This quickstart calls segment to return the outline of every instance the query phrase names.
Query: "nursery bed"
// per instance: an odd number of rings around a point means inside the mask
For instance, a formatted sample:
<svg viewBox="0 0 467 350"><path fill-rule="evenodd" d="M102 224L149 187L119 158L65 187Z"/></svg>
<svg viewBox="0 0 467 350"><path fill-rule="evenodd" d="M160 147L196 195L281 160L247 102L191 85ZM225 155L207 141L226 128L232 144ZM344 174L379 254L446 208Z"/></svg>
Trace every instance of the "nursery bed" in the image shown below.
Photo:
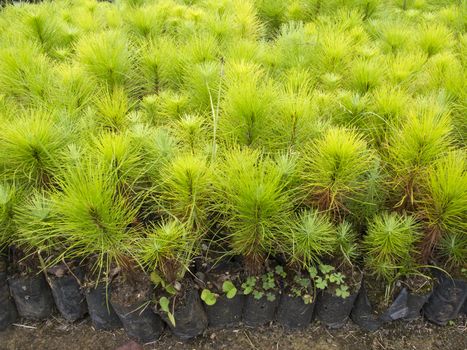
<svg viewBox="0 0 467 350"><path fill-rule="evenodd" d="M435 350L439 349L448 350L461 350L467 348L467 319L463 317L445 327L439 327L421 320L410 323L396 322L376 332L368 333L361 330L355 324L349 324L338 330L328 330L315 323L303 330L290 332L276 325L269 327L261 327L253 331L247 328L235 328L228 330L208 330L204 336L189 342L181 342L166 332L157 343L145 345L143 349L169 349L173 350L216 349L242 350L251 349L292 349L299 350L310 349L329 350L333 349L358 350L364 349L379 350ZM63 349L77 350L94 349L116 349L121 346L128 345L129 341L122 329L114 332L94 331L89 320L73 325L67 324L60 319L56 319L41 323L20 323L34 328L25 328L20 326L12 327L0 334L0 350L22 349L46 350ZM130 350L127 346L121 349ZM137 346L133 349L142 349Z"/></svg>

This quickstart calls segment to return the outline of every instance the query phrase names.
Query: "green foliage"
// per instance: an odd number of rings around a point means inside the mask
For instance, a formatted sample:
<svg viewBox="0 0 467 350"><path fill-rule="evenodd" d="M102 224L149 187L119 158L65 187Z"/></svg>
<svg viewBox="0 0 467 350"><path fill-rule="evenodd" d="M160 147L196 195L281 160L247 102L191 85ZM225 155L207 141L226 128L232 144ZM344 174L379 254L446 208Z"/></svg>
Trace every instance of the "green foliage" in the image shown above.
<svg viewBox="0 0 467 350"><path fill-rule="evenodd" d="M391 175L394 180L394 186L399 192L400 200L397 206L402 206L406 203L413 203L416 189L415 186L424 175L428 166L447 151L451 143L450 134L451 130L450 119L448 115L441 113L437 113L436 109L428 109L422 108L421 113L417 115L411 115L407 119L401 126L393 130L390 136L388 150L388 162L393 173Z"/></svg>
<svg viewBox="0 0 467 350"><path fill-rule="evenodd" d="M424 219L425 223L426 232L424 240L424 248L425 258L427 258L433 249L441 239L445 236L443 247L447 248L452 247L453 254L446 257L458 261L459 257L455 242L461 244L467 228L467 214L465 209L467 205L467 175L466 175L467 163L465 153L459 152L451 152L444 157L440 159L431 166L427 177L423 179L423 195L419 203L419 208L420 216ZM445 255L449 249L444 249Z"/></svg>
<svg viewBox="0 0 467 350"><path fill-rule="evenodd" d="M53 231L53 203L46 193L35 192L31 197L17 205L15 209L14 220L17 230L17 241L19 246L27 253L33 254L39 251L41 251L50 256L54 255L53 250L63 247L59 246L61 235L57 232Z"/></svg>
<svg viewBox="0 0 467 350"><path fill-rule="evenodd" d="M171 322L172 326L176 327L176 322L173 314L170 310L169 305L170 307L170 302L168 298L166 297L161 297L159 300L159 305L162 311L166 312L170 322Z"/></svg>
<svg viewBox="0 0 467 350"><path fill-rule="evenodd" d="M171 284L183 277L188 268L189 263L193 253L194 238L187 230L183 224L176 220L172 220L164 222L160 225L153 225L145 230L144 237L139 240L138 247L137 258L145 268L151 271L156 271L161 274L162 280Z"/></svg>
<svg viewBox="0 0 467 350"><path fill-rule="evenodd" d="M20 104L29 105L46 101L50 98L50 87L53 81L51 69L50 70L51 63L40 51L36 46L27 44L18 47L0 48L0 86L1 90L6 96L11 97Z"/></svg>
<svg viewBox="0 0 467 350"><path fill-rule="evenodd" d="M212 190L213 172L206 159L199 155L181 155L173 159L163 170L162 175L163 181L161 191L161 204L163 208L183 222L186 223L188 228L196 230L205 228L206 223L209 212L209 203L212 197L213 189Z"/></svg>
<svg viewBox="0 0 467 350"><path fill-rule="evenodd" d="M337 230L337 236L336 238L337 242L338 250L336 255L341 259L342 259L342 263L347 263L345 264L352 265L356 260L359 255L359 248L357 242L357 232L353 228L348 222L345 221L338 225Z"/></svg>
<svg viewBox="0 0 467 350"><path fill-rule="evenodd" d="M116 87L128 87L131 81L132 61L132 52L129 44L122 32L114 31L106 31L81 39L77 44L77 58L79 63L82 64L88 74L107 86L110 90Z"/></svg>
<svg viewBox="0 0 467 350"><path fill-rule="evenodd" d="M223 115L220 121L220 128L222 136L224 140L248 146L259 146L267 137L268 129L268 124L274 113L274 109L275 87L265 78L265 73L256 66L242 62L231 67L228 67L226 79L225 96L222 105Z"/></svg>
<svg viewBox="0 0 467 350"><path fill-rule="evenodd" d="M258 300L264 297L271 302L275 301L276 297L276 290L278 289L278 285L276 283L276 277L277 277L273 271L270 271L260 276L251 276L247 277L245 281L242 285L243 293L245 295L253 295L254 298Z"/></svg>
<svg viewBox="0 0 467 350"><path fill-rule="evenodd" d="M384 213L375 216L368 226L368 232L364 239L363 244L366 251L366 256L365 263L372 273L381 278L383 278L390 284L394 283L400 269L413 267L415 255L415 244L420 237L420 233L419 226L413 217L394 213Z"/></svg>
<svg viewBox="0 0 467 350"><path fill-rule="evenodd" d="M450 233L444 235L441 239L438 246L440 256L444 259L448 266L454 267L461 268L466 265L467 261L467 239L465 234L459 233Z"/></svg>
<svg viewBox="0 0 467 350"><path fill-rule="evenodd" d="M223 292L226 293L226 297L229 299L231 299L235 297L238 291L234 284L230 281L226 280L228 281L224 281L222 288Z"/></svg>
<svg viewBox="0 0 467 350"><path fill-rule="evenodd" d="M337 246L335 229L328 217L319 213L313 209L302 213L293 223L290 232L287 236L288 241L285 252L288 253L290 262L306 269L314 264L319 263L322 259L330 256L335 250Z"/></svg>
<svg viewBox="0 0 467 350"><path fill-rule="evenodd" d="M175 324L173 313L183 277L195 253L241 255L247 277L252 277L249 293L258 298L274 298L275 279L288 282L287 292L312 303L320 287L343 298L351 292L340 273L357 267L360 250L365 251L367 267L390 282L401 276L419 273L415 261L425 264L433 258L453 273L465 264L466 199L465 168L467 37L465 33L465 3L443 0L161 0L120 0L114 3L80 0L6 6L0 10L0 247L15 246L13 258L44 258L46 266L64 258L92 267L91 279L102 279L104 273L122 268L125 275L137 263L145 267L164 298L158 307ZM210 304L214 295L235 296L239 287L234 281L203 294ZM286 257L287 274L279 268L270 271L268 260L278 255ZM333 264L335 271L319 265L323 260ZM359 240L368 233L361 248ZM402 254L402 246L411 257Z"/></svg>
<svg viewBox="0 0 467 350"><path fill-rule="evenodd" d="M249 274L253 274L263 268L264 259L275 247L278 242L278 237L287 222L291 205L291 199L288 195L283 177L276 164L270 159L260 157L259 152L246 150L233 150L225 154L218 184L220 198L222 198L220 209L224 215L225 225L229 231L229 241L234 254L243 255L246 259L245 263Z"/></svg>
<svg viewBox="0 0 467 350"><path fill-rule="evenodd" d="M217 301L217 299L216 295L207 289L203 289L201 294L201 298L205 303L206 305L210 306L214 305Z"/></svg>
<svg viewBox="0 0 467 350"><path fill-rule="evenodd" d="M60 153L68 141L66 131L54 122L53 116L42 110L35 111L26 111L9 123L5 125L0 135L0 148L3 150L0 153L0 169L2 169L4 175L13 180L45 188L50 186L54 181L54 177L58 169L60 160Z"/></svg>
<svg viewBox="0 0 467 350"><path fill-rule="evenodd" d="M19 197L19 192L15 185L6 181L2 181L0 184L0 250L6 246L11 243L14 236L16 232L14 222L14 209Z"/></svg>
<svg viewBox="0 0 467 350"><path fill-rule="evenodd" d="M357 132L340 128L331 128L305 152L305 156L302 177L304 182L305 198L307 202L318 207L321 211L328 211L336 218L340 218L345 214L346 202L364 188L365 184L364 176L371 165L372 155L365 142Z"/></svg>
<svg viewBox="0 0 467 350"><path fill-rule="evenodd" d="M61 191L55 194L53 207L57 217L53 227L56 232L60 233L66 241L66 249L62 255L68 259L78 258L80 259L91 258L93 272L97 272L97 281L102 273L108 272L113 264L121 265L126 262L126 257L133 255L131 248L135 236L130 225L135 221L137 209L123 194L118 191L116 178L112 172L107 166L95 162L91 159L83 159L80 163L78 168L67 167L60 179L59 183Z"/></svg>

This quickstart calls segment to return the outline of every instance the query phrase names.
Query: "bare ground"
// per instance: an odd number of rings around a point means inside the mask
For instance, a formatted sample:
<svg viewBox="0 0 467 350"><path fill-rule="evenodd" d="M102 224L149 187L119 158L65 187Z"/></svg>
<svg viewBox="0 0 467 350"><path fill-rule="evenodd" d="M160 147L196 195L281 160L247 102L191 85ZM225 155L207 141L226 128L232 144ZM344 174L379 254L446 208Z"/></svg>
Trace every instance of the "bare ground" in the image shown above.
<svg viewBox="0 0 467 350"><path fill-rule="evenodd" d="M396 322L387 326L383 329L372 333L363 332L355 324L349 324L341 330L329 330L316 323L301 331L287 331L276 325L254 329L240 327L227 330L207 330L204 336L188 342L181 342L166 332L158 342L145 345L144 349L196 350L200 349L213 350L227 349L232 350L282 349L305 350L333 350L337 349L356 350L467 350L467 320L464 316L446 327L439 327L421 320L410 323ZM142 349L129 340L122 330L112 332L94 331L88 319L73 325L65 323L62 319L56 318L43 323L21 322L5 331L0 333L0 350L57 350L116 349L120 347L125 350Z"/></svg>

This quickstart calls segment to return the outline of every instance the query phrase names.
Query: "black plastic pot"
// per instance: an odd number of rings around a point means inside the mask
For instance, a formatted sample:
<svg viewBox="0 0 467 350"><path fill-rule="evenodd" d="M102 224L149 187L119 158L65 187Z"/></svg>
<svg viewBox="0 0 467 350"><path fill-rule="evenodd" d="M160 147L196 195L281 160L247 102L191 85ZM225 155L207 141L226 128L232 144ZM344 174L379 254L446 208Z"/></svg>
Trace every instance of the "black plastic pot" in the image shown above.
<svg viewBox="0 0 467 350"><path fill-rule="evenodd" d="M43 274L40 274L29 276L14 276L9 278L9 285L11 294L15 302L19 316L26 318L39 320L48 318L52 314L54 307L54 303L52 294Z"/></svg>
<svg viewBox="0 0 467 350"><path fill-rule="evenodd" d="M383 322L379 318L373 311L373 308L367 294L366 289L363 282L354 304L350 317L353 321L363 329L369 331L375 331L380 328Z"/></svg>
<svg viewBox="0 0 467 350"><path fill-rule="evenodd" d="M315 311L316 318L323 324L330 328L336 329L344 326L349 318L351 312L358 294L357 291L346 298L342 298L326 291L324 291L319 294L316 302Z"/></svg>
<svg viewBox="0 0 467 350"><path fill-rule="evenodd" d="M406 318L409 312L408 304L408 300L409 294L407 289L403 288L399 293L392 303L384 313L380 317L381 320L386 323L394 321L400 319Z"/></svg>
<svg viewBox="0 0 467 350"><path fill-rule="evenodd" d="M187 290L183 304L176 304L174 312L175 327L170 321L164 312L160 313L161 318L166 322L174 335L183 340L188 340L202 334L207 327L208 323L207 317L200 298L196 289Z"/></svg>
<svg viewBox="0 0 467 350"><path fill-rule="evenodd" d="M110 292L105 284L100 284L96 287L87 289L85 295L88 307L88 311L95 329L100 330L114 330L122 327L121 321L114 310L110 302Z"/></svg>
<svg viewBox="0 0 467 350"><path fill-rule="evenodd" d="M417 319L421 317L422 309L425 304L428 300L431 294L431 292L424 294L417 294L410 292L409 291L407 302L407 306L408 310L407 314L403 319L407 321L412 321Z"/></svg>
<svg viewBox="0 0 467 350"><path fill-rule="evenodd" d="M13 323L15 322L18 316L16 308L10 295L10 292L7 284L5 280L0 280L0 331L4 330Z"/></svg>
<svg viewBox="0 0 467 350"><path fill-rule="evenodd" d="M423 312L425 316L429 321L439 325L446 325L451 320L456 318L463 307L467 299L467 281L451 279L451 278L445 275L441 275L437 278L438 282L431 295L427 303L424 305Z"/></svg>
<svg viewBox="0 0 467 350"><path fill-rule="evenodd" d="M214 328L227 327L234 325L241 321L243 307L244 307L245 298L243 294L238 294L230 300L224 295L220 295L217 299L216 303L212 306L206 305L205 306L209 326Z"/></svg>
<svg viewBox="0 0 467 350"><path fill-rule="evenodd" d="M303 328L309 325L312 319L313 315L313 311L315 306L315 302L306 305L301 297L297 297L289 296L286 292L281 296L277 312L276 319L278 323L288 328L293 329Z"/></svg>
<svg viewBox="0 0 467 350"><path fill-rule="evenodd" d="M83 280L84 274L81 269L78 268L73 270L73 274L65 275L61 277L51 276L48 277L48 281L51 288L56 306L63 318L70 322L73 322L83 317L87 312L87 306L84 294L82 292L80 284Z"/></svg>
<svg viewBox="0 0 467 350"><path fill-rule="evenodd" d="M243 311L243 320L244 324L251 327L255 327L263 325L270 322L274 320L276 311L279 301L280 295L277 293L274 301L268 301L266 297L263 297L259 299L254 298L254 296L250 294L246 296L245 304Z"/></svg>
<svg viewBox="0 0 467 350"><path fill-rule="evenodd" d="M139 303L129 306L120 305L119 303L112 300L111 303L121 322L128 336L140 343L147 343L156 341L160 336L164 329L164 324L159 316L154 313L149 306L149 301L144 303Z"/></svg>

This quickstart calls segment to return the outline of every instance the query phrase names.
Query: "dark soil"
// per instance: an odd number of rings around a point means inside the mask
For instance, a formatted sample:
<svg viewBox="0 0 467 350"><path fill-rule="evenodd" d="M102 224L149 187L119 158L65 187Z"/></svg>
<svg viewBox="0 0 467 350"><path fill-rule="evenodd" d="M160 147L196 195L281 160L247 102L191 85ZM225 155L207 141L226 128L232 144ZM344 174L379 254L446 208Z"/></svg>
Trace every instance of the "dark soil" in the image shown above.
<svg viewBox="0 0 467 350"><path fill-rule="evenodd" d="M433 280L432 278L421 275L414 275L412 276L408 276L405 280L401 281L402 285L408 288L409 291L416 294L424 294L428 293L432 290L434 285Z"/></svg>
<svg viewBox="0 0 467 350"><path fill-rule="evenodd" d="M268 350L280 349L291 350L462 350L467 349L467 319L464 317L445 327L439 327L421 320L410 323L395 322L378 331L371 333L362 332L355 324L349 324L342 329L334 330L328 330L316 323L301 331L287 331L276 325L251 329L241 327L227 330L207 330L204 337L200 337L188 342L181 342L166 332L158 342L145 345L143 349L186 350L217 350L221 349L236 350L261 349ZM114 332L94 331L89 320L85 320L78 324L70 325L60 319L55 319L40 323L33 323L25 321L20 321L14 326L5 331L0 333L0 350L66 350L107 349L114 350L123 345L127 345L124 349L130 349L130 341L122 330Z"/></svg>
<svg viewBox="0 0 467 350"><path fill-rule="evenodd" d="M131 280L127 278L124 278L123 274L118 275L114 280L112 284L111 296L112 300L120 305L128 307L151 299L152 293L152 287L150 279L149 281L149 276L141 271L134 271L131 276Z"/></svg>

